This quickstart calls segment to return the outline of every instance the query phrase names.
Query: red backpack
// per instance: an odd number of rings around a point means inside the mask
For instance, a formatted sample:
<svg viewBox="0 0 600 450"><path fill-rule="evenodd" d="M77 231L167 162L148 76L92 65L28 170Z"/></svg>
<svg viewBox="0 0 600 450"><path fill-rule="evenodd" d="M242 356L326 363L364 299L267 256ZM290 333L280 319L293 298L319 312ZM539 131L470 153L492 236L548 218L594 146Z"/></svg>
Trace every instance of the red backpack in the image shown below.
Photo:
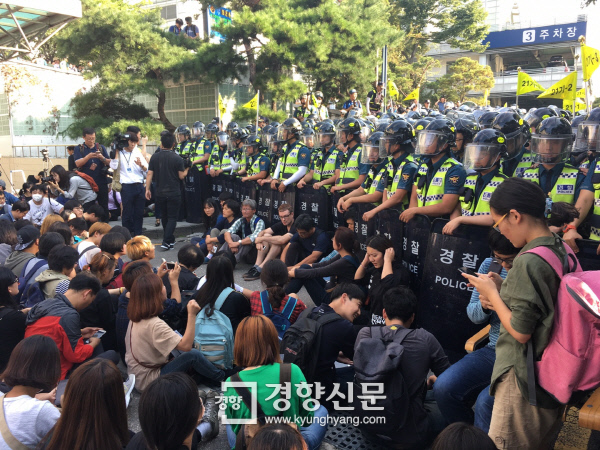
<svg viewBox="0 0 600 450"><path fill-rule="evenodd" d="M87 181L91 188L95 193L99 192L99 190L98 186L91 176L88 175L80 171L76 172L76 175Z"/></svg>
<svg viewBox="0 0 600 450"><path fill-rule="evenodd" d="M548 392L561 404L568 404L575 391L584 391L594 389L600 385L600 301L600 271L583 271L570 247L563 243L568 255L563 262L549 247L540 246L526 252L536 254L547 262L553 269L561 280L554 312L553 326L548 344L543 353L540 361L534 362L532 339L528 341L527 355L529 398L530 404L536 405L535 386L536 376L538 385Z"/></svg>

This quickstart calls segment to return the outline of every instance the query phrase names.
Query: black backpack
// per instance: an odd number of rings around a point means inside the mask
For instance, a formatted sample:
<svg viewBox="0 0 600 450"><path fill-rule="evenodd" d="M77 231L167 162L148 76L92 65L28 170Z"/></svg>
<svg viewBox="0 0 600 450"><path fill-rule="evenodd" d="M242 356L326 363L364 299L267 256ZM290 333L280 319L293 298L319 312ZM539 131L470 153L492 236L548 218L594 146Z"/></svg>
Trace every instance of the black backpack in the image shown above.
<svg viewBox="0 0 600 450"><path fill-rule="evenodd" d="M318 311L318 307L311 310L307 310L303 311L294 324L288 329L283 338L281 344L281 353L283 353L283 360L286 364L291 363L296 364L302 371L308 383L313 383L315 374L317 362L319 357L319 345L322 327L327 324L339 320L344 319L335 312L330 312Z"/></svg>
<svg viewBox="0 0 600 450"><path fill-rule="evenodd" d="M385 417L385 421L361 420L361 428L372 433L388 436L406 426L410 404L410 398L400 366L404 351L403 340L414 330L404 329L394 334L393 339L384 338L382 333L383 327L370 327L371 337L360 340L354 354L354 368L355 372L354 391L358 399L363 395L370 399L366 406L371 409L364 409L363 402L355 402L355 414L360 417L371 417L378 416ZM381 394L373 395L373 388L363 388L363 383L383 383L385 391ZM371 408L381 408L376 412Z"/></svg>

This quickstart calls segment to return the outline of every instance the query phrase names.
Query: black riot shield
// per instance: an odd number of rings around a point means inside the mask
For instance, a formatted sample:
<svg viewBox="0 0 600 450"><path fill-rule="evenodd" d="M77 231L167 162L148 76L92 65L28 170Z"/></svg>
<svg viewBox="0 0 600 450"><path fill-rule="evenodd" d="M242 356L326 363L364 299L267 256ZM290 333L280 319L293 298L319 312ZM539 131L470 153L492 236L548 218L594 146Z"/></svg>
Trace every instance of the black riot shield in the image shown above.
<svg viewBox="0 0 600 450"><path fill-rule="evenodd" d="M236 191L239 192L239 196L240 202L245 201L243 200L249 199L256 200L257 194L257 183L253 181L242 182L239 178L235 183L239 185L236 187Z"/></svg>
<svg viewBox="0 0 600 450"><path fill-rule="evenodd" d="M203 219L203 202L201 185L200 172L196 166L193 166L188 172L187 176L184 178L185 200L185 215L187 223L200 223Z"/></svg>
<svg viewBox="0 0 600 450"><path fill-rule="evenodd" d="M353 205L357 211L357 218L355 222L354 230L358 241L360 245L360 251L358 255L360 261L366 253L366 245L369 238L375 234L376 226L376 222L375 218L365 222L362 218L364 213L375 208L375 206L371 203L360 203Z"/></svg>
<svg viewBox="0 0 600 450"><path fill-rule="evenodd" d="M597 253L598 246L600 245L600 241L588 240L577 240L576 243L580 251L576 254L581 266L584 271L600 270L600 257Z"/></svg>
<svg viewBox="0 0 600 450"><path fill-rule="evenodd" d="M218 199L220 195L220 194L224 192L224 185L225 177L224 175L220 175L216 177L210 177L209 184L210 182L211 188L211 196L216 199Z"/></svg>
<svg viewBox="0 0 600 450"><path fill-rule="evenodd" d="M290 186L282 193L278 191L272 191L270 217L269 217L271 225L279 220L280 222L278 209L281 204L285 203L291 206L292 211L295 211L296 197L296 189L294 186Z"/></svg>
<svg viewBox="0 0 600 450"><path fill-rule="evenodd" d="M271 188L269 183L259 187L256 193L257 211L257 215L263 219L268 226L271 222L270 221L272 193L273 191Z"/></svg>
<svg viewBox="0 0 600 450"><path fill-rule="evenodd" d="M240 178L236 176L232 176L232 186L233 190L234 198L241 203L243 200L241 196L241 191L242 183Z"/></svg>
<svg viewBox="0 0 600 450"><path fill-rule="evenodd" d="M417 326L425 328L435 336L445 350L449 358L454 362L464 355L465 341L483 327L470 321L466 312L473 290L467 286L468 282L457 269L464 266L477 272L483 260L491 255L488 240L489 227L473 226L460 226L453 235L442 235L442 228L448 221L444 219L436 219L433 223L426 254L421 283L418 311L416 316Z"/></svg>
<svg viewBox="0 0 600 450"><path fill-rule="evenodd" d="M337 208L337 204L339 200L343 195L338 192L334 192L331 196L331 208L330 206L331 216L332 228L334 229L341 225L344 225L343 213L340 213Z"/></svg>
<svg viewBox="0 0 600 450"><path fill-rule="evenodd" d="M230 175L222 175L223 177L223 188L225 192L228 192L232 194L236 198L235 196L234 187L235 178Z"/></svg>
<svg viewBox="0 0 600 450"><path fill-rule="evenodd" d="M416 294L419 292L425 258L430 232L431 222L429 216L420 215L416 215L407 223L403 225L404 233L402 237L402 247L403 265L410 271L410 286Z"/></svg>
<svg viewBox="0 0 600 450"><path fill-rule="evenodd" d="M330 229L329 225L330 207L330 197L325 188L314 189L312 185L307 185L302 189L297 189L296 202L295 217L297 217L301 214L309 214L313 219L316 226L321 229L326 230Z"/></svg>
<svg viewBox="0 0 600 450"><path fill-rule="evenodd" d="M384 209L376 214L375 218L377 219L377 227L376 232L385 236L393 242L396 258L396 260L401 260L403 256L403 246L402 246L404 230L404 223L399 220L400 211L393 209Z"/></svg>

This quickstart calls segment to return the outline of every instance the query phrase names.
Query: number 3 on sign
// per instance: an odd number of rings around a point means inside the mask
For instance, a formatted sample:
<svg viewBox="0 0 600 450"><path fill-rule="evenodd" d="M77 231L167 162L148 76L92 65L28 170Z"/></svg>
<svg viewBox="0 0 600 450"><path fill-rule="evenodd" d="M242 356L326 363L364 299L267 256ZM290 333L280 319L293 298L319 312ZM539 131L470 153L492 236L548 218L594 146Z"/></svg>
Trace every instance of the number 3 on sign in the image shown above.
<svg viewBox="0 0 600 450"><path fill-rule="evenodd" d="M524 31L523 32L523 43L535 42L535 30L526 30Z"/></svg>

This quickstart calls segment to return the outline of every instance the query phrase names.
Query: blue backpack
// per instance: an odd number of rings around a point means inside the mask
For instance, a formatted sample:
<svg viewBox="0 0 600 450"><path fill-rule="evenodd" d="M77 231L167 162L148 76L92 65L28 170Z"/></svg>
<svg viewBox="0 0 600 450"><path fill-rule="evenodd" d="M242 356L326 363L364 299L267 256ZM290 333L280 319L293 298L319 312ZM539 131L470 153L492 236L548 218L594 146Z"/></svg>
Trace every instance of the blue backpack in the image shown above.
<svg viewBox="0 0 600 450"><path fill-rule="evenodd" d="M279 336L280 341L291 325L290 319L297 304L298 299L290 295L284 308L281 312L274 311L269 301L267 290L261 291L260 295L263 315L269 318L274 324Z"/></svg>
<svg viewBox="0 0 600 450"><path fill-rule="evenodd" d="M36 263L28 272L26 276L19 277L19 291L15 299L20 302L23 295L29 286L28 287L29 282L34 274L43 266L48 264L47 260L42 259ZM23 272L25 272L25 270L29 264L30 260L24 267Z"/></svg>
<svg viewBox="0 0 600 450"><path fill-rule="evenodd" d="M40 282L34 282L25 289L21 298L21 303L24 307L28 308L33 306L47 299L46 298L41 288Z"/></svg>
<svg viewBox="0 0 600 450"><path fill-rule="evenodd" d="M234 290L228 287L223 290L217 299L215 303L212 315L207 316L211 304L205 306L198 314L196 318L195 327L194 347L200 351L207 359L220 369L231 369L233 366L233 353L234 335L230 320L227 316L220 311L226 299Z"/></svg>

